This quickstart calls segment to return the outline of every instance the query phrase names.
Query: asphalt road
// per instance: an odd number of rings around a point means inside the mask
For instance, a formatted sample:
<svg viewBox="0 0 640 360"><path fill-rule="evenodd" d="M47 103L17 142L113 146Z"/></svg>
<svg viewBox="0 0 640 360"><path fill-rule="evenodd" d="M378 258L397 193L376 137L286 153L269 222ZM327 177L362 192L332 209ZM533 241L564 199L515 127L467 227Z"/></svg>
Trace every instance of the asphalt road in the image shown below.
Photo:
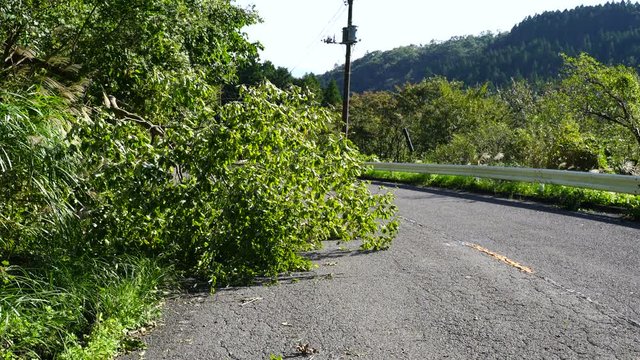
<svg viewBox="0 0 640 360"><path fill-rule="evenodd" d="M376 253L359 252L356 243L344 244L327 243L324 250L310 255L319 267L312 272L284 277L278 285L223 289L210 296L206 293L187 295L168 301L163 323L146 337L147 351L125 355L122 359L268 359L271 355L293 358L336 359L488 359L640 359L640 226L605 215L589 215L563 211L550 206L449 191L403 187L394 190L403 220L399 235L390 250Z"/></svg>

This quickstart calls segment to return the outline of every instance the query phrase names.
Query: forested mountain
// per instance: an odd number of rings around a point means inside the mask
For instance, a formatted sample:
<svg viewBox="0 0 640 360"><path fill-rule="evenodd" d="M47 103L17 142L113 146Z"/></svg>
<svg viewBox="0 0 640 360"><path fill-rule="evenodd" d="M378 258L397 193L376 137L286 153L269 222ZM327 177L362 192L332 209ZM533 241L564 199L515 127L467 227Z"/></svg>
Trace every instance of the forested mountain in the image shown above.
<svg viewBox="0 0 640 360"><path fill-rule="evenodd" d="M499 34L486 33L476 36L455 37L445 42L433 42L421 46L411 45L384 52L380 51L372 52L352 63L352 89L356 92L389 89L408 82L415 83L432 76L443 76L449 79L462 81L469 85L490 82L496 85L502 85L514 78L536 82L557 76L562 64L561 52L573 57L584 51L605 64L623 64L636 67L640 60L640 4L622 1L595 6L581 6L571 10L547 12L527 18L508 32ZM321 76L321 82L326 83L331 79L341 82L344 67L339 67Z"/></svg>

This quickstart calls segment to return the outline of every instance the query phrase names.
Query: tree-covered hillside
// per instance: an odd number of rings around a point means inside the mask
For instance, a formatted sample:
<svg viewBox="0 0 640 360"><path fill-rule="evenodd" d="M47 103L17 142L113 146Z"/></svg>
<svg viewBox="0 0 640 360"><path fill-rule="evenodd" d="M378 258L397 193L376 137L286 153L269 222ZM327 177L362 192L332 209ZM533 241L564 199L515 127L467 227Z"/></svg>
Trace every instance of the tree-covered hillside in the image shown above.
<svg viewBox="0 0 640 360"><path fill-rule="evenodd" d="M408 82L415 83L432 76L443 76L449 79L462 81L469 85L490 82L496 85L505 84L513 78L534 81L546 80L558 74L562 64L561 52L573 57L584 51L605 64L623 64L634 67L640 62L640 4L622 1L596 6L581 6L572 10L548 12L527 18L509 32L498 34L485 33L478 36L455 37L445 42L434 42L421 46L411 45L384 52L378 51L370 53L355 61L352 68L352 89L356 92L390 89ZM332 78L340 82L343 76L343 68L339 67L323 75L321 79L324 84Z"/></svg>

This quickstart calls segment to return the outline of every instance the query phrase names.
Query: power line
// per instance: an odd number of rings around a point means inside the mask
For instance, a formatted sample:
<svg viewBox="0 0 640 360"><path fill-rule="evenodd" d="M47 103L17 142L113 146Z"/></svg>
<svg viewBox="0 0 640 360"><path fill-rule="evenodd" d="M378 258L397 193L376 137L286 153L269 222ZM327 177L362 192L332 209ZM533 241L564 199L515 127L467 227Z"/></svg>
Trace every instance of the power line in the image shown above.
<svg viewBox="0 0 640 360"><path fill-rule="evenodd" d="M325 33L326 29L327 30L334 25L338 21L340 17L347 9L348 8L341 4L339 8L334 15L325 26L319 35L319 37L324 37Z"/></svg>
<svg viewBox="0 0 640 360"><path fill-rule="evenodd" d="M302 57L297 62L295 66L291 68L290 72L292 72L297 68L305 61L307 60L309 56L314 52L310 50L315 50L319 47L320 43L319 39L324 39L327 32L330 28L334 26L347 9L347 7L341 4L334 14L326 24L315 39L310 42L302 52Z"/></svg>

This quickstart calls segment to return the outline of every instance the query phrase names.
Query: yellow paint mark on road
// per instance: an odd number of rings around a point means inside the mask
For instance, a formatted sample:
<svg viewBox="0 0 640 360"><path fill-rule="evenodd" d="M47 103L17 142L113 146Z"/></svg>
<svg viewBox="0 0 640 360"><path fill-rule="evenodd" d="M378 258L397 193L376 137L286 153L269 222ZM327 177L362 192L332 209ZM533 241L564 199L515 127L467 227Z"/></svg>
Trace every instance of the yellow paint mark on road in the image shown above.
<svg viewBox="0 0 640 360"><path fill-rule="evenodd" d="M512 260L504 256L491 251L479 245L467 243L466 245L481 252L486 254L499 260L509 265L518 269L523 272L531 274L535 272L530 268Z"/></svg>

